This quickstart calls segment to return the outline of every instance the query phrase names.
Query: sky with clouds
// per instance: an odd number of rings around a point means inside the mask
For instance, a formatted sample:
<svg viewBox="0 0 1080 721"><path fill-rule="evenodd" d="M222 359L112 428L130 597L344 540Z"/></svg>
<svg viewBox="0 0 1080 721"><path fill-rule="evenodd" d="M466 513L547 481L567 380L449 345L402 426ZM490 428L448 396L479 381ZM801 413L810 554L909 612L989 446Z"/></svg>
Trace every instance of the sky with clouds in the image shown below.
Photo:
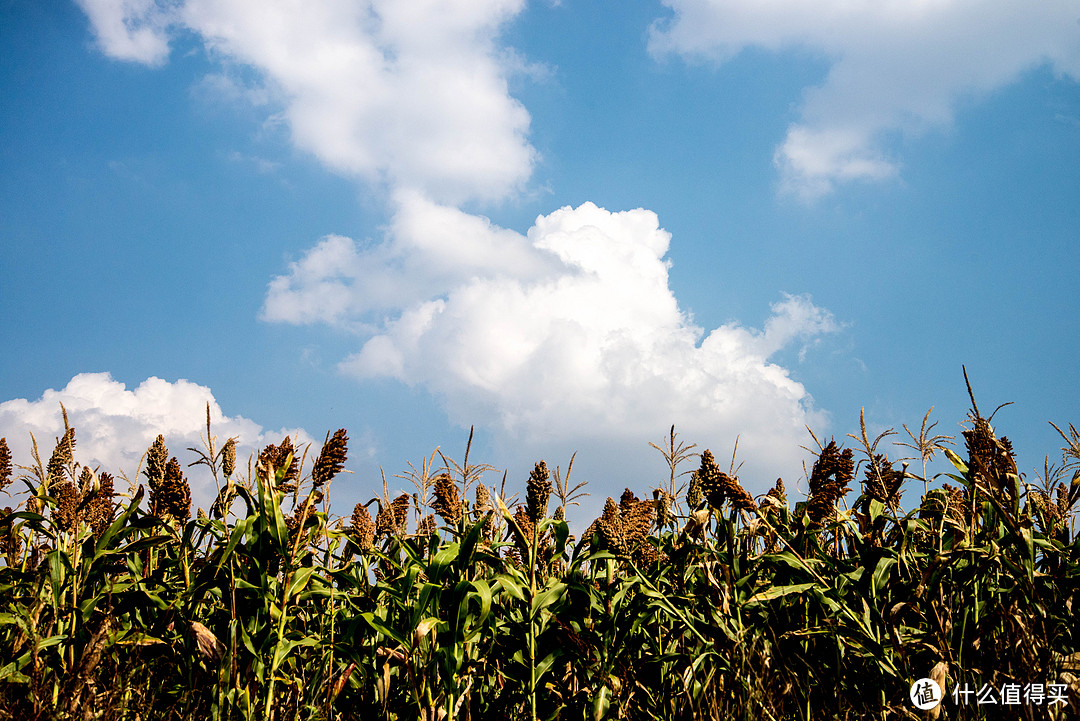
<svg viewBox="0 0 1080 721"><path fill-rule="evenodd" d="M521 484L537 459L564 468L575 451L574 478L591 482L584 517L625 486L646 494L666 473L654 449L674 423L684 439L729 459L737 437L743 483L757 494L779 476L795 484L812 438L853 433L863 407L871 432L917 426L931 405L941 433L957 434L968 405L960 364L966 364L983 410L1013 400L995 419L1029 474L1061 445L1049 423L1078 422L1080 326L1080 10L1073 1L663 0L659 2L480 0L0 0L0 238L4 259L0 296L0 433L27 464L30 433L50 441L62 431L59 403L69 410L83 461L132 474L145 447L161 432L178 455L200 442L208 402L216 434L253 449L293 432L316 447L327 431L345 426L351 437L349 470L331 493L340 514L371 493L438 447L460 461L470 426L477 427L472 459L491 463ZM207 481L193 469L196 501Z"/></svg>

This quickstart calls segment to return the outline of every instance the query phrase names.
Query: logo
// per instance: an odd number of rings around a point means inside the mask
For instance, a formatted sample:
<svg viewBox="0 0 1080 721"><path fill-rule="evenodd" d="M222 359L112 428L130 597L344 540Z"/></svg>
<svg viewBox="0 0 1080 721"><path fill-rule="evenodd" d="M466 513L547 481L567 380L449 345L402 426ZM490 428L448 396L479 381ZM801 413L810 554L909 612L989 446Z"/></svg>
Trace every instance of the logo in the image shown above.
<svg viewBox="0 0 1080 721"><path fill-rule="evenodd" d="M910 691L910 698L913 705L920 710L929 710L933 709L939 705L943 699L943 693L941 688L937 682L929 678L921 678L912 685Z"/></svg>

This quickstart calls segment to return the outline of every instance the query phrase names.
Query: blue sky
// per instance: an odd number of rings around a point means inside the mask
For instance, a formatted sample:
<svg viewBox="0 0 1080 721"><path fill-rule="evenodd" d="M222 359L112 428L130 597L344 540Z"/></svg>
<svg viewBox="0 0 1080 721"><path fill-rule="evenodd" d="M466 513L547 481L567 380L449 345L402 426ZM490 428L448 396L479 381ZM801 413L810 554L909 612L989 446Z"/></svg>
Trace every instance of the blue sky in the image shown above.
<svg viewBox="0 0 1080 721"><path fill-rule="evenodd" d="M1080 326L1080 10L1071 2L872 3L717 0L635 2L491 0L360 2L0 0L0 241L4 259L0 295L0 429L24 464L30 430L40 439L59 435L59 401L70 409L83 461L133 473L140 454L159 431L178 455L197 442L206 401L212 401L216 432L255 447L293 431L317 442L338 426L351 432L351 471L331 491L339 514L377 489L437 447L460 461L470 424L477 427L473 458L506 470L519 487L536 459L563 467L576 450L574 477L591 482L585 516L628 485L642 495L665 475L653 449L674 422L686 440L728 459L737 434L743 483L757 494L779 476L794 486L812 438L856 432L861 407L872 432L917 425L931 405L938 432L956 435L969 405L960 366L966 364L983 411L1012 400L993 420L1013 440L1028 476L1062 445L1050 423L1078 422ZM197 500L209 487L193 470Z"/></svg>

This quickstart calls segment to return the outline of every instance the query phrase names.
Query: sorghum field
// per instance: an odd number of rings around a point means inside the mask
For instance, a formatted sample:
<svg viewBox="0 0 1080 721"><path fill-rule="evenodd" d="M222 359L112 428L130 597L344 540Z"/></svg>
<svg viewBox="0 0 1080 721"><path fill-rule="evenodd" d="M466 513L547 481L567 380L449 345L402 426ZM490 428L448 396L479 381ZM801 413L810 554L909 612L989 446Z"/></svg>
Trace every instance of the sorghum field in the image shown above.
<svg viewBox="0 0 1080 721"><path fill-rule="evenodd" d="M539 462L527 479L509 479L463 455L460 463L437 452L403 476L416 492L391 498L387 489L344 519L329 513L330 486L347 458L347 431L331 433L314 459L287 438L237 465L235 440L217 441L208 422L199 462L184 470L159 436L130 482L78 463L76 428L29 459L14 459L0 439L0 482L11 503L0 518L0 717L15 719L633 719L1080 718L1080 541L1073 522L1080 491L1080 434L1059 430L1065 445L1033 480L1019 475L1010 441L997 435L973 400L961 438L934 434L929 412L917 431L829 440L810 436L816 456L799 493L783 481L756 499L706 449L681 442L674 428L658 448L671 472L652 487L627 489L576 539L563 516L584 490L566 473ZM220 491L210 509L193 509L186 473L211 473ZM945 688L946 700L934 710L918 711L909 695L913 683L928 676ZM951 472L927 479L927 463L938 458Z"/></svg>

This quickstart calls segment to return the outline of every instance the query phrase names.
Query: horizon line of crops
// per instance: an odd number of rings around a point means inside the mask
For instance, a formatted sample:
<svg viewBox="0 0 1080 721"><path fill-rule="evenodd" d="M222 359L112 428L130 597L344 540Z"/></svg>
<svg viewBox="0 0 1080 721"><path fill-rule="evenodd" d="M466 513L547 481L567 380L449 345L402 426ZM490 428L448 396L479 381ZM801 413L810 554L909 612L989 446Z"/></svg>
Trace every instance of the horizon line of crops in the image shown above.
<svg viewBox="0 0 1080 721"><path fill-rule="evenodd" d="M347 431L330 432L313 461L288 438L262 449L238 474L235 438L219 444L209 424L195 463L211 473L219 492L209 509L191 513L190 484L160 435L146 452L128 492L116 494L112 475L77 462L75 429L68 425L44 463L34 439L31 466L15 466L5 439L0 439L0 490L21 480L25 498L0 513L0 719L166 719L191 717L261 719L561 719L1080 718L1080 537L1074 525L1080 494L1080 433L1070 424L1058 466L1048 459L1034 484L1017 471L1012 446L979 411L972 393L962 458L926 415L917 434L906 427L914 457L892 459L881 446L891 429L870 440L864 422L851 447L818 438L806 499L791 503L783 480L756 498L742 487L734 460L724 473L711 452L680 441L674 426L659 446L671 473L639 497L629 487L576 539L564 518L586 485L540 460L525 483L524 498L484 480L495 468L470 462L471 434L461 464L437 451L403 475L417 490L391 498L388 486L344 520L329 513L329 487L348 459ZM913 680L930 676L947 689L1039 684L1056 689L1058 703L945 704L920 715L907 698ZM918 508L900 508L905 484L923 485ZM954 471L927 478L927 463L942 453Z"/></svg>

